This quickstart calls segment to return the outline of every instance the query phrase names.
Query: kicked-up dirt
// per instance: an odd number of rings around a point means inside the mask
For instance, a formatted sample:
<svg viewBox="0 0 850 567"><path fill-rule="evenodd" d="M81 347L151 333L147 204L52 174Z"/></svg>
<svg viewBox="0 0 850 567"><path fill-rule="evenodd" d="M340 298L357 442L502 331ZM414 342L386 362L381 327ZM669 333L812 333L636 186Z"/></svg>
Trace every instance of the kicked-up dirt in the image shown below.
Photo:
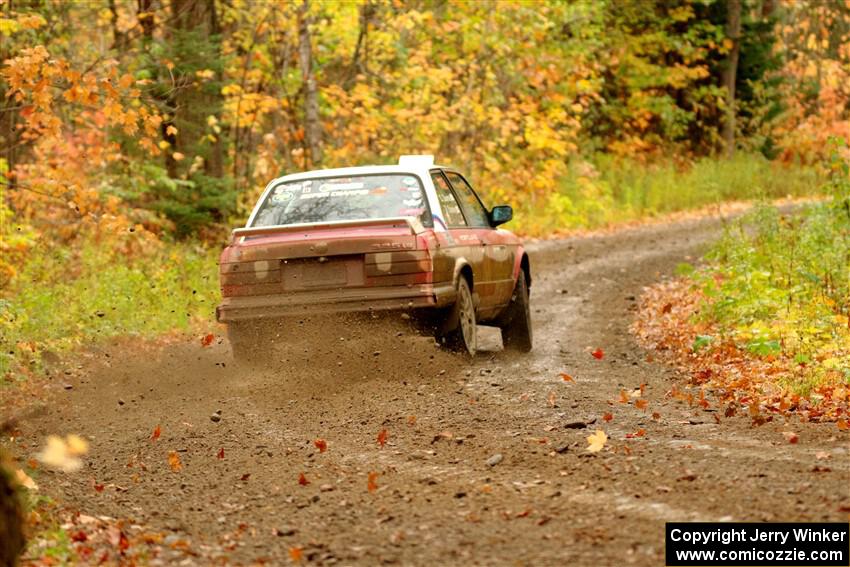
<svg viewBox="0 0 850 567"><path fill-rule="evenodd" d="M679 262L693 261L720 229L718 220L705 220L532 245L534 351L527 356L501 352L496 332L486 337L489 350L470 360L441 351L432 341L410 332L400 318L363 323L340 319L309 322L292 329L283 347L267 350L265 369L236 368L224 340L203 348L196 339L152 353L114 348L102 352L98 362L58 377L49 403L21 418L17 452L28 459L48 433L79 433L91 442L82 471L69 474L40 471L41 490L88 516L122 518L131 541L135 530L162 534L141 558L147 563L286 564L294 559L316 565L562 565L663 564L665 521L847 521L850 502L849 438L832 425L771 422L755 429L746 417L729 418L664 396L680 379L672 369L649 361L628 330L642 288L671 273ZM588 453L586 437L598 429L609 436L603 451ZM797 444L787 442L786 430L798 434ZM643 397L631 396L644 383Z"/></svg>

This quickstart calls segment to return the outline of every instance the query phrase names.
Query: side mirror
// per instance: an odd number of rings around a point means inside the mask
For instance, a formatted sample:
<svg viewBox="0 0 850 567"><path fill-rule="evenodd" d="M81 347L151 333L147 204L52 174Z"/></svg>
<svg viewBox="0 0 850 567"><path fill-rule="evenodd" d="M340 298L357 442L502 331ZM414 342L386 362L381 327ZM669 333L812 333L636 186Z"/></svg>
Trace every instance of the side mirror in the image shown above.
<svg viewBox="0 0 850 567"><path fill-rule="evenodd" d="M513 216L513 211L511 206L507 205L500 205L492 208L489 214L491 226L495 227L511 220Z"/></svg>

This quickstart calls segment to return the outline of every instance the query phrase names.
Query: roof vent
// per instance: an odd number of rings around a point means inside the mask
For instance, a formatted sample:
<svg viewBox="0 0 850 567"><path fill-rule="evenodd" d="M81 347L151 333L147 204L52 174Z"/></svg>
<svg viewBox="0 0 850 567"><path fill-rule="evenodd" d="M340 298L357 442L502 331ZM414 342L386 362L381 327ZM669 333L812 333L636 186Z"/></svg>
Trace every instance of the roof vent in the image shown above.
<svg viewBox="0 0 850 567"><path fill-rule="evenodd" d="M410 167L420 166L425 167L429 167L434 165L434 155L403 155L399 157L398 165Z"/></svg>

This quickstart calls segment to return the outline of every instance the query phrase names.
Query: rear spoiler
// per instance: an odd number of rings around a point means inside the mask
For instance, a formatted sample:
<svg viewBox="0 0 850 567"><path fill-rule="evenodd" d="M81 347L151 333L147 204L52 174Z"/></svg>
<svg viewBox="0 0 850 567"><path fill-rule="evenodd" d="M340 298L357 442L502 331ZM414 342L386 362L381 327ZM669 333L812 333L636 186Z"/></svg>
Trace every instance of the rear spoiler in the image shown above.
<svg viewBox="0 0 850 567"><path fill-rule="evenodd" d="M417 218L411 217L390 217L382 218L358 220L330 221L318 223L301 223L284 225L233 229L232 234L232 242L241 237L260 236L285 233L298 232L305 230L316 230L340 228L359 228L387 226L397 227L402 226L407 226L413 235L424 232L425 228Z"/></svg>

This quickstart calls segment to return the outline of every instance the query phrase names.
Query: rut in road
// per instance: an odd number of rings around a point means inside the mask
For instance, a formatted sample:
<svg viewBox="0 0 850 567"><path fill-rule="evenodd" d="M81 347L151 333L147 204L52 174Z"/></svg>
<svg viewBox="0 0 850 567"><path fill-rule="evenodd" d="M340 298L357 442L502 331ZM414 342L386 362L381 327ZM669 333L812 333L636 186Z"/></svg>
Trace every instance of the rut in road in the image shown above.
<svg viewBox="0 0 850 567"><path fill-rule="evenodd" d="M668 368L650 362L627 331L642 288L671 273L678 262L693 261L720 228L717 220L706 220L532 245L532 301L536 346L530 356L501 353L495 333L490 333L490 349L471 362L439 350L431 340L412 334L400 320L359 324L342 319L303 324L284 349L269 349L267 370L239 370L231 365L226 343L203 349L193 341L152 354L113 350L97 364L76 373L72 390L58 388L48 409L25 420L20 442L34 448L45 433L77 432L92 440L86 470L73 476L44 473L40 484L51 494L89 514L122 518L190 542L194 555L165 545L149 558L153 564L186 558L191 562L287 562L289 548L302 547L304 558L316 564L493 565L556 565L663 564L664 521L685 520L792 521L844 520L850 482L846 439L838 439L834 428L809 424L770 423L754 430L745 418L723 419L664 397L679 377ZM631 391L645 384L646 411L616 402L622 389ZM605 450L594 455L585 451L587 435L598 428L610 436ZM170 450L178 453L184 469L174 473L166 461ZM781 432L790 427L799 435L799 444L787 445ZM817 452L829 452L831 459L814 473ZM158 424L163 434L155 443L149 436ZM605 352L600 361L589 354L597 347ZM101 493L92 489L91 480L107 486ZM327 442L326 452L317 450L315 439ZM387 432L383 448L376 440L382 429ZM560 379L561 371L575 378L571 383ZM377 489L368 490L370 472ZM642 428L646 435L627 439ZM220 409L220 422L210 419Z"/></svg>

